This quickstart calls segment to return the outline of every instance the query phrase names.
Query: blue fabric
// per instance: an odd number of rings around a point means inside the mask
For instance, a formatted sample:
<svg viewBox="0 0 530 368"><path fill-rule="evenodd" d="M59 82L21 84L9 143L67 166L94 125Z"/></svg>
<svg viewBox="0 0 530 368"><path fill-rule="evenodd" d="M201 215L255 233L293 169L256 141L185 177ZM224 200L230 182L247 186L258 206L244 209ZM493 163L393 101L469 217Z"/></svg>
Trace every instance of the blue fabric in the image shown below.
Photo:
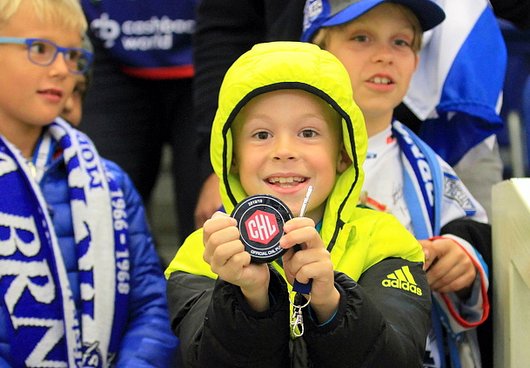
<svg viewBox="0 0 530 368"><path fill-rule="evenodd" d="M481 15L456 56L446 78L437 110L439 117L435 119L427 119L422 126L420 133L421 138L452 166L456 165L467 151L488 137L502 129L503 121L496 110L499 94L503 87L507 61L507 50L501 32L491 8L486 7ZM486 40L487 47L482 46ZM493 48L496 52L490 52Z"/></svg>
<svg viewBox="0 0 530 368"><path fill-rule="evenodd" d="M530 169L529 165L530 161L530 30L523 31L518 29L513 28L513 25L503 22L501 26L508 50L508 65L504 87L503 104L501 111L501 116L506 120L509 114L514 112L521 114L523 129L527 135L524 138L526 144L525 174L530 176ZM497 134L499 145L504 148L509 148L510 144L508 127L507 125ZM512 162L505 162L505 177L512 177Z"/></svg>
<svg viewBox="0 0 530 368"><path fill-rule="evenodd" d="M424 122L419 135L440 157L453 166L475 145L503 128L503 122L499 115L499 98L502 92L507 64L507 51L503 36L492 9L487 1L481 0L462 2L450 2L437 0L448 12L448 18L432 31L432 37L426 37L427 43L420 53L420 65L412 80L409 90L404 102L418 118ZM474 11L473 15L469 14L470 8ZM455 50L452 46L459 46Z"/></svg>
<svg viewBox="0 0 530 368"><path fill-rule="evenodd" d="M443 113L438 119L428 119L422 124L419 134L422 139L441 157L451 166L455 166L469 149L473 147L502 128L502 124L492 124L491 122L463 113L450 114L450 115Z"/></svg>
<svg viewBox="0 0 530 368"><path fill-rule="evenodd" d="M82 0L81 3L92 31L103 43L104 47L110 50L111 54L124 65L137 67L154 68L188 65L192 65L192 55L191 38L195 28L195 10L198 0L181 0L177 1L165 0L151 0L147 1L133 0Z"/></svg>
<svg viewBox="0 0 530 368"><path fill-rule="evenodd" d="M487 6L477 21L458 52L448 73L442 91L442 95L437 109L439 113L455 111L462 112L489 121L494 129L503 124L496 110L499 94L503 87L507 60L507 53L505 44L498 24L491 8ZM483 42L487 42L487 47L482 46Z"/></svg>

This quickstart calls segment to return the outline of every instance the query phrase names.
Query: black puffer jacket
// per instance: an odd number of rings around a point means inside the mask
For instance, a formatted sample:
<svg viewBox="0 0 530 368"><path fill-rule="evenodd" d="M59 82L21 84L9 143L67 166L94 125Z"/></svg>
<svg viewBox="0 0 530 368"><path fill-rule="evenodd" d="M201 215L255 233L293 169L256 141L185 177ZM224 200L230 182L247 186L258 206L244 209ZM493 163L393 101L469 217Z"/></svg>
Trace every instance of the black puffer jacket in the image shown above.
<svg viewBox="0 0 530 368"><path fill-rule="evenodd" d="M348 73L334 56L313 44L296 42L271 42L257 45L238 59L226 74L220 93L220 105L212 126L211 157L213 166L220 179L220 192L226 213L231 213L236 204L253 193L246 193L238 174L232 170L233 154L232 124L237 112L258 94L283 89L298 89L319 96L341 116L342 143L351 162L347 169L336 175L334 185L328 193L319 228L320 237L328 250L335 269L335 286L341 297L337 312L327 323L318 326L311 317L309 307L303 308L305 332L302 337L290 338L288 286L280 264L272 263L269 290L270 310L257 314L246 303L238 287L220 280L203 258L204 249L202 228L188 237L166 271L170 316L173 330L179 338L185 367L334 367L421 367L427 333L430 329L430 291L422 265L424 255L420 244L392 215L357 207L364 174L362 167L367 147L366 127L360 109L355 105Z"/></svg>

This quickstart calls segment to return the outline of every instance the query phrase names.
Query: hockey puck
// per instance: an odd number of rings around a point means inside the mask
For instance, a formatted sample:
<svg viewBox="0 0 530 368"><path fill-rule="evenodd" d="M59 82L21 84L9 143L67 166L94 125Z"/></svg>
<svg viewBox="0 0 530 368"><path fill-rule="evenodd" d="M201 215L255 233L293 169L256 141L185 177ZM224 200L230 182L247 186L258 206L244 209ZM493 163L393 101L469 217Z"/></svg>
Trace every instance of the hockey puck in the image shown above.
<svg viewBox="0 0 530 368"><path fill-rule="evenodd" d="M280 247L279 242L284 233L283 228L285 223L294 217L287 205L277 198L270 195L255 195L247 198L236 206L231 216L237 220L240 234L240 238L244 245L247 252L250 253L252 262L259 263L263 263L270 262L281 256L287 250Z"/></svg>

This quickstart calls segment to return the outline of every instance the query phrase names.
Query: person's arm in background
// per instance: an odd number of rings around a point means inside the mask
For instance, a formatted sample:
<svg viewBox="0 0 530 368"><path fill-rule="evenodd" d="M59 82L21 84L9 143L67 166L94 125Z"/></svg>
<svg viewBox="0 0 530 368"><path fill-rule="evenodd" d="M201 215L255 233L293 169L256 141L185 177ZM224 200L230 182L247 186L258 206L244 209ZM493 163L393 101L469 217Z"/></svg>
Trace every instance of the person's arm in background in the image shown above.
<svg viewBox="0 0 530 368"><path fill-rule="evenodd" d="M256 43L275 40L298 40L302 29L302 23L304 0L234 0L228 1L202 0L197 11L197 27L194 35L193 46L195 73L194 86L194 118L198 133L198 144L197 148L201 163L200 181L202 186L195 212L195 226L200 227L222 205L218 190L218 180L211 167L209 153L209 141L211 126L216 111L219 89L226 70L239 56L248 50Z"/></svg>

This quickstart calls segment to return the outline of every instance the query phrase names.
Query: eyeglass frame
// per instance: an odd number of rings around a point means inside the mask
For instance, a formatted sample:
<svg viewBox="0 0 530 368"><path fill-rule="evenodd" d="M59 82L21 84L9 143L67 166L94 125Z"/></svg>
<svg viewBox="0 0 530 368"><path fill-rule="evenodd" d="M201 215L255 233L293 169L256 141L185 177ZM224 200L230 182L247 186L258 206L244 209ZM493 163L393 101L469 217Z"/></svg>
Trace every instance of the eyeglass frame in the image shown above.
<svg viewBox="0 0 530 368"><path fill-rule="evenodd" d="M78 51L87 58L87 62L83 70L72 70L69 66L68 69L72 74L82 74L86 73L89 69L93 61L93 53L83 48L62 47L50 40L41 38L31 38L9 37L0 37L0 44L13 44L26 45L28 48L28 60L32 62L33 64L41 66L48 66L52 64L56 59L58 54L62 53L66 60L68 60L68 52L73 51ZM33 60L30 55L31 53L31 47L34 42L41 42L52 45L55 49L55 53L51 59L48 63L38 63Z"/></svg>

